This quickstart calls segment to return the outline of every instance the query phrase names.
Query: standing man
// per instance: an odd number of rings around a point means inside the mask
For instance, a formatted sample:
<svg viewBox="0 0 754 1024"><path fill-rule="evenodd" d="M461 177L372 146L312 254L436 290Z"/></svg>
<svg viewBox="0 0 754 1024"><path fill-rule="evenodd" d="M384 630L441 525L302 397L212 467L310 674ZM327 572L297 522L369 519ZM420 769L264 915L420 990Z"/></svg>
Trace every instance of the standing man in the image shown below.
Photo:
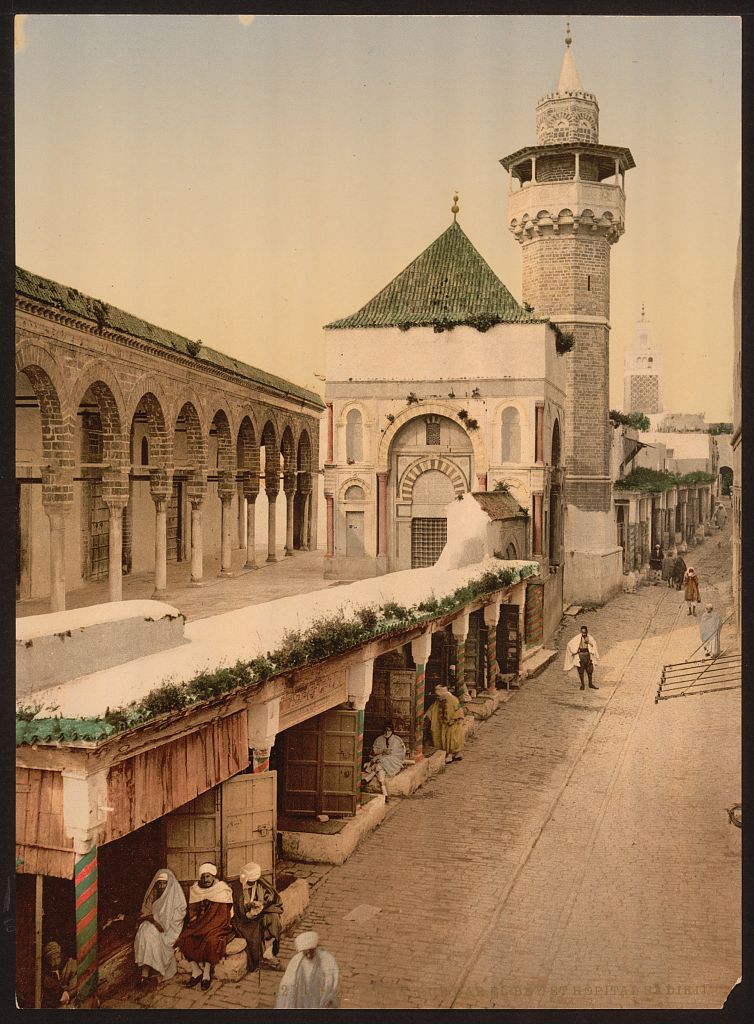
<svg viewBox="0 0 754 1024"><path fill-rule="evenodd" d="M276 1008L289 1009L310 1009L339 1008L340 1003L339 982L339 970L333 955L327 951L319 948L319 936L315 931L298 934L295 940L296 953L289 963L281 981L276 1001Z"/></svg>
<svg viewBox="0 0 754 1024"><path fill-rule="evenodd" d="M587 625L582 625L579 634L572 638L567 645L564 666L564 671L568 672L575 667L579 675L581 691L585 689L584 677L586 672L589 688L600 689L597 685L593 683L593 674L594 666L599 662L599 657L596 642L589 632Z"/></svg>
<svg viewBox="0 0 754 1024"><path fill-rule="evenodd" d="M276 889L263 878L260 865L250 861L241 868L238 881L231 881L234 905L233 924L237 932L246 942L248 969L253 972L261 962L275 970L281 969L277 955L281 933L282 901Z"/></svg>
<svg viewBox="0 0 754 1024"><path fill-rule="evenodd" d="M216 865L204 862L199 868L199 879L190 888L186 922L176 944L190 965L191 975L188 981L188 987L193 987L200 982L202 990L210 989L212 968L225 956L227 943L234 935L230 920L233 914L233 898L231 890L227 883L218 879Z"/></svg>
<svg viewBox="0 0 754 1024"><path fill-rule="evenodd" d="M719 614L713 608L713 604L706 604L705 611L700 620L700 631L701 639L703 643L706 657L717 657L720 653L720 634L722 622Z"/></svg>
<svg viewBox="0 0 754 1024"><path fill-rule="evenodd" d="M696 604L701 602L698 577L693 567L689 566L685 573L683 578L684 598L688 606L688 615L692 614L696 615Z"/></svg>
<svg viewBox="0 0 754 1024"><path fill-rule="evenodd" d="M463 748L465 739L462 727L462 722L465 716L463 710L457 697L445 686L438 684L434 691L436 699L426 713L430 723L432 743L435 748L444 750L446 755L445 760L446 764L463 759L460 752Z"/></svg>

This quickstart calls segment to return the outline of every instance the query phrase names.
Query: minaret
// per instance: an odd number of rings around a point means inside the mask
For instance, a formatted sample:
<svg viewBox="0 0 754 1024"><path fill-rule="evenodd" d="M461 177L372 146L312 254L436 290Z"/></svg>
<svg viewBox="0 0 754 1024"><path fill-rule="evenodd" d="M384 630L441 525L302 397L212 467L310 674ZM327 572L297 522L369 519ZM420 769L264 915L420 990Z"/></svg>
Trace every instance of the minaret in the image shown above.
<svg viewBox="0 0 754 1024"><path fill-rule="evenodd" d="M635 165L629 149L599 144L599 111L596 96L583 90L571 47L572 39L567 26L563 60L557 90L542 97L536 108L537 145L521 149L500 161L509 173L509 227L523 249L522 296L538 316L547 316L576 341L572 351L561 357L567 359L566 416L564 435L565 471L565 556L564 599L573 603L602 603L621 587L623 557L616 542L610 469L611 427L609 423L609 298L610 248L624 232L625 172Z"/></svg>
<svg viewBox="0 0 754 1024"><path fill-rule="evenodd" d="M634 344L626 350L624 361L624 412L639 412L649 415L662 412L661 386L662 382L662 350L651 340L651 322L646 318L644 305L642 305L641 319L636 322L636 338Z"/></svg>

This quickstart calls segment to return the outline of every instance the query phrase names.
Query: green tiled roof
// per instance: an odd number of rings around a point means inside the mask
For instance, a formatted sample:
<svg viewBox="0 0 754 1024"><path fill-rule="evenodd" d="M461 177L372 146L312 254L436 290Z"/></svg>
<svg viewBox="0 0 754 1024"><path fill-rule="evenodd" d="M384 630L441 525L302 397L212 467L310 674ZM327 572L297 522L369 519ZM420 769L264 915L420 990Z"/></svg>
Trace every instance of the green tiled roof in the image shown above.
<svg viewBox="0 0 754 1024"><path fill-rule="evenodd" d="M37 720L16 720L16 745L30 745L36 743L68 742L83 741L95 742L105 739L116 731L113 726L102 721L79 719L57 718L49 718Z"/></svg>
<svg viewBox="0 0 754 1024"><path fill-rule="evenodd" d="M16 267L16 291L21 295L81 317L96 321L104 326L185 355L191 355L190 340L176 333L156 326L120 309L85 295L74 289ZM279 377L235 359L202 344L195 361L220 368L238 377L324 408L324 403L319 395Z"/></svg>
<svg viewBox="0 0 754 1024"><path fill-rule="evenodd" d="M489 327L496 323L527 322L542 322L529 314L520 306L475 248L457 222L453 222L448 229L369 302L354 314L326 325L328 329L351 328L432 326L438 324L449 327L467 323Z"/></svg>

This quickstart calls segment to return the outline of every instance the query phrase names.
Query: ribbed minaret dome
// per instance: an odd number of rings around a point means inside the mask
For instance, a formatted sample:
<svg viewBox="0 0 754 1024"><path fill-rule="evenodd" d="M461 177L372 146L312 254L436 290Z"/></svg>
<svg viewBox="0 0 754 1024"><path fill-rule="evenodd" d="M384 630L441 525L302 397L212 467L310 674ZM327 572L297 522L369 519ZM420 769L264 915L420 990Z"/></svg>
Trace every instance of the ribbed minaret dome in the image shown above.
<svg viewBox="0 0 754 1024"><path fill-rule="evenodd" d="M571 47L570 25L567 25L566 32L566 47L563 58L558 86L558 93L580 92L584 92Z"/></svg>
<svg viewBox="0 0 754 1024"><path fill-rule="evenodd" d="M546 95L538 102L536 115L537 127L537 144L542 145L570 143L598 143L599 123L599 110L596 98L593 94L584 91L571 48L572 40L569 26L567 24L564 51L557 91Z"/></svg>

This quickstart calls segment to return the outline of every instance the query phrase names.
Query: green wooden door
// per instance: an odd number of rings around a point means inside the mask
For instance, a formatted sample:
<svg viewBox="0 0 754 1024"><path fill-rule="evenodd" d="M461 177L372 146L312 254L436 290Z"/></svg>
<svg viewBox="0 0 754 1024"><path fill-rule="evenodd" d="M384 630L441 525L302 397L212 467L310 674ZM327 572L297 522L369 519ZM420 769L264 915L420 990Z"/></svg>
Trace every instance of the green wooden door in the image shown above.
<svg viewBox="0 0 754 1024"><path fill-rule="evenodd" d="M179 881L191 883L197 880L199 864L210 862L221 868L221 787L214 787L188 803L164 817L166 864Z"/></svg>
<svg viewBox="0 0 754 1024"><path fill-rule="evenodd" d="M286 731L284 751L284 782L283 805L284 813L310 816L326 814L333 818L355 815L358 794L359 712L348 709L334 709L302 723Z"/></svg>

